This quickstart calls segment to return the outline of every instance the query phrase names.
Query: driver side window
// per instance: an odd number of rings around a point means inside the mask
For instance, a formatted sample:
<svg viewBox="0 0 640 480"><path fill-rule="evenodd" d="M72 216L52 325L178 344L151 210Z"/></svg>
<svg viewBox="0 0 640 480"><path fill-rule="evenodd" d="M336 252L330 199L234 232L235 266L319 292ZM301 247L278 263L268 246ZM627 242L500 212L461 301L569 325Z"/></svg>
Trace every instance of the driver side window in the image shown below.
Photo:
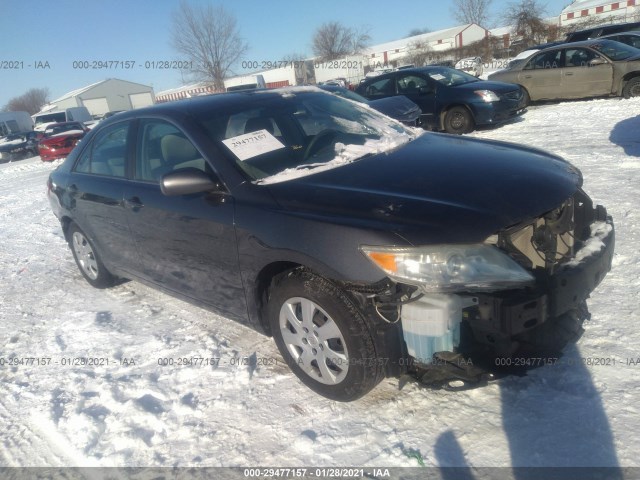
<svg viewBox="0 0 640 480"><path fill-rule="evenodd" d="M200 153L183 132L173 125L163 120L149 119L141 121L138 137L135 171L135 179L145 181L158 183L161 177L173 171L185 168L195 168L211 175L212 170Z"/></svg>
<svg viewBox="0 0 640 480"><path fill-rule="evenodd" d="M419 93L421 89L423 90L429 86L427 80L422 77L413 74L409 74L398 77L398 93L400 94L409 95L413 94L415 95Z"/></svg>

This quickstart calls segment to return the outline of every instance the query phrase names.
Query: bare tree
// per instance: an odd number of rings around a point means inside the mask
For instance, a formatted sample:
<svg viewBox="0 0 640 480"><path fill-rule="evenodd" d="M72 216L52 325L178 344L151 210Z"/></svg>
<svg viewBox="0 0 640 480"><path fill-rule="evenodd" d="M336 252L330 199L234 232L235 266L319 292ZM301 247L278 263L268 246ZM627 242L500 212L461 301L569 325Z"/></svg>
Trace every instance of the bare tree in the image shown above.
<svg viewBox="0 0 640 480"><path fill-rule="evenodd" d="M190 67L189 71L196 80L212 83L216 91L224 91L224 79L231 73L231 69L245 54L249 48L240 35L235 17L222 6L202 5L190 5L186 0L182 0L173 20L172 31L172 45L181 54L186 56L190 61Z"/></svg>
<svg viewBox="0 0 640 480"><path fill-rule="evenodd" d="M412 64L418 67L424 66L427 62L432 53L432 49L428 42L422 41L411 41L407 46L407 53L405 56L405 60L408 64Z"/></svg>
<svg viewBox="0 0 640 480"><path fill-rule="evenodd" d="M431 29L424 27L426 28L415 28L411 30L408 34L406 38L410 38L411 37L420 35L431 32Z"/></svg>
<svg viewBox="0 0 640 480"><path fill-rule="evenodd" d="M539 0L521 0L518 2L509 4L503 16L504 20L507 24L512 26L514 33L521 38L524 47L545 42L548 34L548 26L543 19L545 12L545 7L537 2Z"/></svg>
<svg viewBox="0 0 640 480"><path fill-rule="evenodd" d="M358 53L365 49L370 39L368 32L363 29L355 29L347 27L337 22L330 22L324 24L315 31L312 41L312 47L314 54L324 60L331 60L343 57L347 55Z"/></svg>
<svg viewBox="0 0 640 480"><path fill-rule="evenodd" d="M475 23L483 27L487 26L489 15L489 9L493 0L453 0L453 5L451 9L454 18L459 22L465 24Z"/></svg>
<svg viewBox="0 0 640 480"><path fill-rule="evenodd" d="M49 94L49 90L46 88L32 88L20 96L12 98L3 109L7 111L26 111L31 115L39 112L43 105L48 104Z"/></svg>

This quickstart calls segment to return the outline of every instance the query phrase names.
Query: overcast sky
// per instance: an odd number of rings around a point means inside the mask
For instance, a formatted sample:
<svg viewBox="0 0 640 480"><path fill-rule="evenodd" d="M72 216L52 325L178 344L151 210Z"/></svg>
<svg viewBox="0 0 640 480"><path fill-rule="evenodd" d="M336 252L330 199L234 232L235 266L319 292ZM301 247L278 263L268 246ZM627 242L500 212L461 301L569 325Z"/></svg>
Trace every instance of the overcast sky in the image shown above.
<svg viewBox="0 0 640 480"><path fill-rule="evenodd" d="M183 79L179 70L169 71L145 68L145 62L180 59L170 45L171 19L179 4L179 0L112 0L106 1L67 0L49 1L23 0L1 0L0 33L0 108L12 97L20 95L30 88L49 88L52 100L67 92L107 78L118 78L153 86L156 92L182 85ZM435 0L420 0L403 4L394 12L394 2L379 0L321 0L242 0L219 2L236 16L241 33L251 47L245 60L261 62L279 60L291 53L311 54L311 39L313 31L324 22L338 21L348 26L368 28L372 45L405 37L413 28L443 29L458 25L451 12L451 3ZM75 61L135 61L134 69L73 69ZM547 16L558 15L570 0L546 0ZM495 20L508 4L508 0L493 0L493 9ZM204 4L207 0L193 0Z"/></svg>

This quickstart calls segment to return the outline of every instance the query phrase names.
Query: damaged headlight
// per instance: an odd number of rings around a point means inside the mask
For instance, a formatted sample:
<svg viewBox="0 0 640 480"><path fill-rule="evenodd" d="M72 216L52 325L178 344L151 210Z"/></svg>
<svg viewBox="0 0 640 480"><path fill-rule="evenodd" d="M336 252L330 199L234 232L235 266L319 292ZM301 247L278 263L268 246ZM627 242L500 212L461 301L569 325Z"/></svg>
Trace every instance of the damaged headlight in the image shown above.
<svg viewBox="0 0 640 480"><path fill-rule="evenodd" d="M493 246L480 244L470 245L439 245L419 247L390 247L362 246L361 250L372 262L392 279L398 282L416 285L426 292L474 291L478 290L489 291L521 287L534 281L534 277L512 259Z"/></svg>

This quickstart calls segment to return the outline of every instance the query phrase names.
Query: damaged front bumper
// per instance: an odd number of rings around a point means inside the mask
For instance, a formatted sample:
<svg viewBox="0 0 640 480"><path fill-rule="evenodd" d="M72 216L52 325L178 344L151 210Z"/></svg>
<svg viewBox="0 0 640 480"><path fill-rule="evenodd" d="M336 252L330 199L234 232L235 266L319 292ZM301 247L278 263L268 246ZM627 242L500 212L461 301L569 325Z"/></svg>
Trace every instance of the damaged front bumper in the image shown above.
<svg viewBox="0 0 640 480"><path fill-rule="evenodd" d="M583 332L582 325L590 316L585 302L611 268L615 244L615 231L613 220L600 205L594 208L589 199L580 192L565 204L571 207L571 214L563 220L558 212L501 233L495 244L528 268L536 282L525 288L502 290L486 293L461 292L454 294L408 294L409 300L398 306L395 326L401 341L399 364L404 368L388 373L400 376L408 374L413 378L433 387L457 390L483 385L506 370L512 373L556 362L566 344L577 340ZM534 246L533 250L521 247L526 244ZM377 314L384 310L378 303ZM521 241L526 231L526 242ZM563 221L569 228L562 227Z"/></svg>

